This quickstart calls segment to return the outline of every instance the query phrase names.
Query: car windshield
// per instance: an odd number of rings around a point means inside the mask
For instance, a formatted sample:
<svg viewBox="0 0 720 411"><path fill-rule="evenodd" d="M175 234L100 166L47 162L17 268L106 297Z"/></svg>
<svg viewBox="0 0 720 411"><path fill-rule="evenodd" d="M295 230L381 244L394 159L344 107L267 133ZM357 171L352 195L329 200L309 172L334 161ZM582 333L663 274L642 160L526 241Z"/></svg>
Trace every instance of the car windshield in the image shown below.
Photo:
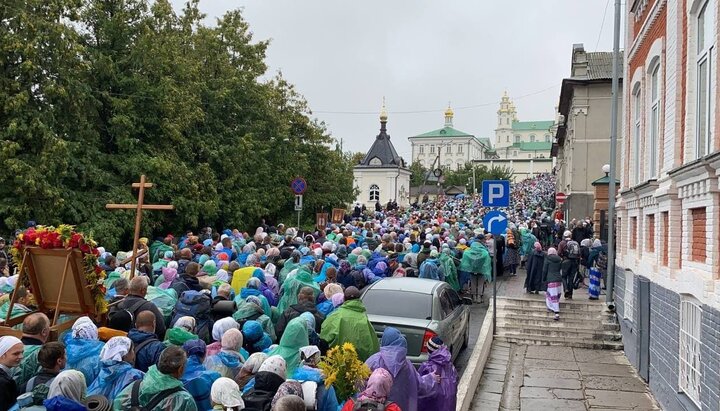
<svg viewBox="0 0 720 411"><path fill-rule="evenodd" d="M398 317L424 319L431 319L432 315L432 296L428 294L390 290L375 290L371 289L363 296L363 303L365 306L368 314Z"/></svg>

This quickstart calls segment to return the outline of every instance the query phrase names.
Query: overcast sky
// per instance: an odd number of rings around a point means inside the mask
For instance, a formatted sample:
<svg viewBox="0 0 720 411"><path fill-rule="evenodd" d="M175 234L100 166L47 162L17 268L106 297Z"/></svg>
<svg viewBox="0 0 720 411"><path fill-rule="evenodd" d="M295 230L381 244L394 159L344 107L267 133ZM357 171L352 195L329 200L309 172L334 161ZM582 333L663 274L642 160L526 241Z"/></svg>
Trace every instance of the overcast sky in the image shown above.
<svg viewBox="0 0 720 411"><path fill-rule="evenodd" d="M343 140L345 150L367 152L379 129L378 113L384 95L389 113L388 129L397 152L410 161L410 146L407 137L443 127L443 112L449 101L455 109L455 128L479 137L493 137L499 101L505 89L514 100L521 120L553 120L562 78L569 76L572 44L583 42L587 51L612 51L613 2L608 0L473 0L451 1L407 0L364 0L358 1L314 0L201 0L200 9L208 15L208 25L229 9L241 8L256 39L271 39L267 60L271 74L279 70L307 99L315 117L325 122L332 135ZM184 0L172 0L179 10Z"/></svg>

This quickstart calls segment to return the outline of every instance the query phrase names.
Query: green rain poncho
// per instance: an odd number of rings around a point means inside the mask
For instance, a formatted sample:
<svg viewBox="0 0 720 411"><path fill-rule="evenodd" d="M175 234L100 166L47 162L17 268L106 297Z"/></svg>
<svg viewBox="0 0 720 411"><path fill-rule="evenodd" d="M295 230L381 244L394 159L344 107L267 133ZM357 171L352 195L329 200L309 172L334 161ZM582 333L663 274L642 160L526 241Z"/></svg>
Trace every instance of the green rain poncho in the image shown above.
<svg viewBox="0 0 720 411"><path fill-rule="evenodd" d="M299 268L300 264L299 262L297 263L292 260L293 259L289 259L285 261L283 268L279 271L278 281L280 284L284 284L288 274L297 268Z"/></svg>
<svg viewBox="0 0 720 411"><path fill-rule="evenodd" d="M163 374L158 370L156 365L152 365L142 380L139 391L139 400L141 405L148 404L155 395L165 390L177 387L183 387L183 383L179 380L169 375ZM162 399L156 407L148 411L197 411L197 407L195 401L190 393L184 389ZM133 384L130 384L116 397L113 403L113 409L118 410L129 410L131 401L131 392Z"/></svg>
<svg viewBox="0 0 720 411"><path fill-rule="evenodd" d="M146 300L150 301L157 306L160 311L163 315L167 324L171 320L172 312L177 302L177 293L173 288L163 289L149 285L146 296Z"/></svg>
<svg viewBox="0 0 720 411"><path fill-rule="evenodd" d="M531 255L534 250L534 245L537 239L530 231L525 228L521 228L520 232L522 244L520 249L521 255L526 256Z"/></svg>
<svg viewBox="0 0 720 411"><path fill-rule="evenodd" d="M375 331L367 316L365 307L359 299L346 301L329 316L325 320L322 325L320 337L330 345L330 347L339 346L346 342L352 343L355 347L359 357L362 361L366 361L371 355L379 351L379 342Z"/></svg>
<svg viewBox="0 0 720 411"><path fill-rule="evenodd" d="M181 347L185 342L199 338L198 336L180 327L174 327L167 330L164 343L168 346L172 345Z"/></svg>
<svg viewBox="0 0 720 411"><path fill-rule="evenodd" d="M236 298L235 301L237 305L237 310L232 316L236 321L243 322L253 317L259 313L262 315L254 319L262 325L264 331L269 335L272 341L276 340L273 321L271 319L268 315L261 313L264 311L263 307L259 307L255 304L249 303L242 299ZM255 296L262 301L263 306L267 306L267 310L271 309L264 296Z"/></svg>
<svg viewBox="0 0 720 411"><path fill-rule="evenodd" d="M298 317L289 322L283 334L278 346L269 352L267 356L278 355L285 359L287 368L287 374L292 375L300 363L300 348L309 345L308 338L307 321L303 318Z"/></svg>
<svg viewBox="0 0 720 411"><path fill-rule="evenodd" d="M165 244L161 241L156 240L151 244L149 248L151 263L155 263L161 258L165 251L174 251L172 247Z"/></svg>
<svg viewBox="0 0 720 411"><path fill-rule="evenodd" d="M298 294L301 288L306 286L313 289L313 294L316 299L320 292L319 285L313 280L313 276L309 269L305 266L303 266L298 269L297 274L284 282L281 289L282 296L278 305L278 311L282 313L289 307L297 303Z"/></svg>
<svg viewBox="0 0 720 411"><path fill-rule="evenodd" d="M460 265L459 270L475 274L481 274L485 276L488 281L492 281L492 266L490 254L486 248L478 241L474 241L470 247L464 251Z"/></svg>
<svg viewBox="0 0 720 411"><path fill-rule="evenodd" d="M23 352L23 359L18 367L14 368L12 371L12 377L15 381L18 387L21 387L27 383L27 381L38 373L39 365L37 355L42 345L25 345Z"/></svg>
<svg viewBox="0 0 720 411"><path fill-rule="evenodd" d="M448 253L443 252L439 257L440 264L443 270L445 277L445 281L456 291L460 291L461 287L460 288L457 272L457 268L452 257Z"/></svg>

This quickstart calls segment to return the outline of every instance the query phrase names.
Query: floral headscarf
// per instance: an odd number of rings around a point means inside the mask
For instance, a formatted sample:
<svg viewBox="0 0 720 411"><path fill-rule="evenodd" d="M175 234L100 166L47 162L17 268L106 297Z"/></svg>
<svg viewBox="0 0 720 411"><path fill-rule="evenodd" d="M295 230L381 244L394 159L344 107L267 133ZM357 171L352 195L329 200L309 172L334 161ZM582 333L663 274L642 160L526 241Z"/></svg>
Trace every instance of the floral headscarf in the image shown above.
<svg viewBox="0 0 720 411"><path fill-rule="evenodd" d="M366 388L360 394L358 398L360 401L367 400L373 400L381 403L385 403L392 387L393 383L393 379L390 373L383 368L376 368L369 378Z"/></svg>
<svg viewBox="0 0 720 411"><path fill-rule="evenodd" d="M280 398L290 395L294 395L304 399L302 386L299 381L290 380L281 384L272 400L271 405L273 409Z"/></svg>
<svg viewBox="0 0 720 411"><path fill-rule="evenodd" d="M71 334L72 338L84 339L91 340L98 340L98 331L97 327L89 317L85 316L78 318L72 327Z"/></svg>

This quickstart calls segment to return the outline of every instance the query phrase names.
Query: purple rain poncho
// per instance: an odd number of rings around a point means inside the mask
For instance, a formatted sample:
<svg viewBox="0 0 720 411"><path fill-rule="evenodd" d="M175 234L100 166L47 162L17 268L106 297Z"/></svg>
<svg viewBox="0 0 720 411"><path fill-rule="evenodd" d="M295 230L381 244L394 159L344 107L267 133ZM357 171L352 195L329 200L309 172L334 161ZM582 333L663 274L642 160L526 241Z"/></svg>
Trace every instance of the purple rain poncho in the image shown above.
<svg viewBox="0 0 720 411"><path fill-rule="evenodd" d="M418 411L418 396L425 396L432 393L435 383L432 375L421 376L407 358L407 342L404 336L396 329L392 327L387 327L382 335L380 351L369 358L366 363L371 370L382 368L388 370L393 377L393 385L387 400L394 402L404 411Z"/></svg>
<svg viewBox="0 0 720 411"><path fill-rule="evenodd" d="M419 399L425 408L440 411L454 411L456 408L457 384L458 376L452 362L452 356L447 347L443 345L435 351L431 353L428 360L421 365L418 371L421 376L425 376L433 373L438 375L442 378L440 383L435 385L431 391L424 395L420 395Z"/></svg>

